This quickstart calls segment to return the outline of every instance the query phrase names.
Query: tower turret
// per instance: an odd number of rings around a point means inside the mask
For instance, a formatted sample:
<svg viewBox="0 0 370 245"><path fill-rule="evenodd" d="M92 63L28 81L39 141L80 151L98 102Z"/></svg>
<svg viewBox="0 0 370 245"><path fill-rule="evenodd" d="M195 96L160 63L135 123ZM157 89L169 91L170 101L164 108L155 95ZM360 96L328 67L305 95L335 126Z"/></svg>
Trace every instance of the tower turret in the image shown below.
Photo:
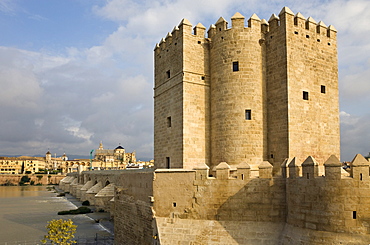
<svg viewBox="0 0 370 245"><path fill-rule="evenodd" d="M212 40L212 45L210 49L211 93L211 144L212 150L211 165L211 169L221 162L226 162L230 165L237 165L243 162L248 162L252 170L257 170L258 166L264 159L264 147L266 143L266 135L263 130L265 117L264 107L265 105L265 86L262 75L262 48L259 42L261 38L261 28L260 19L254 14L248 21L250 27L244 27L244 18L240 13L236 13L232 18L233 27L229 29L224 29L226 21L221 17L216 24L217 31Z"/></svg>
<svg viewBox="0 0 370 245"><path fill-rule="evenodd" d="M155 107L154 154L156 167L165 168L187 168L192 169L194 162L204 162L209 164L209 156L210 152L209 141L209 82L210 78L208 64L209 60L208 55L208 40L205 39L205 27L200 23L194 27L194 34L192 31L192 25L187 19L183 19L178 26L174 28L170 43L167 39L161 42L155 49L155 85L154 89Z"/></svg>
<svg viewBox="0 0 370 245"><path fill-rule="evenodd" d="M48 150L46 154L45 155L46 162L51 162L51 154L49 150Z"/></svg>

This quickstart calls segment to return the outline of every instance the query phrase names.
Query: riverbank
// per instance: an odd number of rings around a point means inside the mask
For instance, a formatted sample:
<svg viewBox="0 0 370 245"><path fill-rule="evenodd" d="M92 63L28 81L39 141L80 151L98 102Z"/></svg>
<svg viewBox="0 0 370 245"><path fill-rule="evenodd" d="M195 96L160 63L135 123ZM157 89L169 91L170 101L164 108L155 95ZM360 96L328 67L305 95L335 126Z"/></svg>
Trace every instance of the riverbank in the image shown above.
<svg viewBox="0 0 370 245"><path fill-rule="evenodd" d="M2 229L0 229L0 245L7 244L14 244L20 242L16 244L25 244L24 241L40 241L47 233L46 226L48 221L55 219L70 219L78 226L75 236L78 239L83 239L105 237L112 238L114 230L113 223L109 221L109 214L96 212L90 214L76 215L67 215L61 216L56 214L58 211L74 209L82 204L76 199L67 193L65 197L57 197L57 193L53 191L48 191L46 186L0 186L0 222ZM26 243L29 244L37 244L35 243Z"/></svg>
<svg viewBox="0 0 370 245"><path fill-rule="evenodd" d="M113 236L114 236L114 226L113 222L110 217L110 214L106 212L98 212L94 206L87 206L94 212L90 213L84 215L88 216L93 221L101 225L101 227L107 231L107 232ZM82 202L73 196L67 193L66 193L64 197L77 208L78 207L82 206ZM60 193L64 191L60 190L56 185L55 187L56 191Z"/></svg>
<svg viewBox="0 0 370 245"><path fill-rule="evenodd" d="M55 174L0 174L0 186L18 186L21 181L22 177L26 176L30 180L25 184L29 184L33 183L33 185L55 185L59 184L60 180L61 180L66 176L65 174L61 175Z"/></svg>

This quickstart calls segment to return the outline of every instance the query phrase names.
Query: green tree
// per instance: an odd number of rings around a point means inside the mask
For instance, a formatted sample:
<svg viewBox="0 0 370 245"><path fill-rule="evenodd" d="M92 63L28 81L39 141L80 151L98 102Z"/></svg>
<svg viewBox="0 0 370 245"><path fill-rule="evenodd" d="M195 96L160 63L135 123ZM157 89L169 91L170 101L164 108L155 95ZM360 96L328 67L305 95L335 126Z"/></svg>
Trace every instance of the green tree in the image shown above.
<svg viewBox="0 0 370 245"><path fill-rule="evenodd" d="M30 182L31 178L30 179L27 175L23 175L25 176L22 176L21 181L20 179L19 185L26 185L24 184Z"/></svg>
<svg viewBox="0 0 370 245"><path fill-rule="evenodd" d="M48 230L48 235L45 235L43 240L40 241L45 244L45 243L50 242L54 245L54 244L63 245L68 245L76 243L76 241L72 240L76 231L77 225L74 225L72 220L71 219L65 220L61 219L57 220L52 219L54 220L49 221L47 226L46 227Z"/></svg>

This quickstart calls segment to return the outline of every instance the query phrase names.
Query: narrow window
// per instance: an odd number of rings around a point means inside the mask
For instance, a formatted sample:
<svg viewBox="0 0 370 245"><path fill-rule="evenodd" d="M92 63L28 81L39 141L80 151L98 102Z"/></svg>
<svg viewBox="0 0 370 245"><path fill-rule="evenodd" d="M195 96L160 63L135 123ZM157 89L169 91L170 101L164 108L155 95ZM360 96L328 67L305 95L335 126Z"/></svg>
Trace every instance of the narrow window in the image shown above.
<svg viewBox="0 0 370 245"><path fill-rule="evenodd" d="M171 127L172 125L171 117L167 117L167 127Z"/></svg>
<svg viewBox="0 0 370 245"><path fill-rule="evenodd" d="M307 173L307 179L309 179L309 173Z"/></svg>
<svg viewBox="0 0 370 245"><path fill-rule="evenodd" d="M324 93L325 95L326 91L326 86L322 85L321 86L321 93Z"/></svg>
<svg viewBox="0 0 370 245"><path fill-rule="evenodd" d="M201 79L204 80L205 80L205 76L202 76Z"/></svg>
<svg viewBox="0 0 370 245"><path fill-rule="evenodd" d="M170 71L169 69L166 73L168 79L169 77L170 79Z"/></svg>
<svg viewBox="0 0 370 245"><path fill-rule="evenodd" d="M233 63L233 71L236 72L234 71L239 71L239 65L238 61L234 62Z"/></svg>
<svg viewBox="0 0 370 245"><path fill-rule="evenodd" d="M357 218L357 214L356 211L353 211L353 219L356 219Z"/></svg>
<svg viewBox="0 0 370 245"><path fill-rule="evenodd" d="M308 100L309 98L309 93L307 91L303 91L303 100Z"/></svg>
<svg viewBox="0 0 370 245"><path fill-rule="evenodd" d="M269 156L272 158L274 158L274 155L272 154Z"/></svg>
<svg viewBox="0 0 370 245"><path fill-rule="evenodd" d="M360 179L362 182L362 173L360 173Z"/></svg>
<svg viewBox="0 0 370 245"><path fill-rule="evenodd" d="M245 110L245 119L247 120L251 120L251 110Z"/></svg>
<svg viewBox="0 0 370 245"><path fill-rule="evenodd" d="M176 207L177 206L176 202L173 202L173 207Z"/></svg>
<svg viewBox="0 0 370 245"><path fill-rule="evenodd" d="M170 169L170 157L166 157L166 168Z"/></svg>

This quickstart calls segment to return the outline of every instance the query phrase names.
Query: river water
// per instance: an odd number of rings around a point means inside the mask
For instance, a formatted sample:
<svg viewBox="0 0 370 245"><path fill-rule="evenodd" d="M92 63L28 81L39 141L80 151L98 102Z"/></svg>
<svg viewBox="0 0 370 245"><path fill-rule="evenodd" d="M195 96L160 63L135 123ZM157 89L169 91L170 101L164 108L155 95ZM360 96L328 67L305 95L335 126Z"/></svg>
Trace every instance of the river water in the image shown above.
<svg viewBox="0 0 370 245"><path fill-rule="evenodd" d="M78 226L75 237L83 237L106 236L111 235L102 226L87 215L67 215L61 216L56 214L58 211L74 209L77 207L64 197L57 197L57 194L47 190L46 186L0 186L0 245L7 244L15 244L16 240L23 244L27 241L40 241L47 232L46 226L48 221L55 219L71 219Z"/></svg>

